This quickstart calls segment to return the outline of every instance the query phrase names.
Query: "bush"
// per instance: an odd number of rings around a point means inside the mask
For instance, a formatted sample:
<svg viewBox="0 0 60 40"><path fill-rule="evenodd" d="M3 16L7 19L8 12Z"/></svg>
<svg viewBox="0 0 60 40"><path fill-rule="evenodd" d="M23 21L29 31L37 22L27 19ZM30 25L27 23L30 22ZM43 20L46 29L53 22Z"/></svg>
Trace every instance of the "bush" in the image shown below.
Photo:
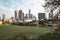
<svg viewBox="0 0 60 40"><path fill-rule="evenodd" d="M26 26L36 26L38 24L31 22L15 22L11 24L15 25Z"/></svg>
<svg viewBox="0 0 60 40"><path fill-rule="evenodd" d="M48 23L44 23L44 26L48 26Z"/></svg>
<svg viewBox="0 0 60 40"><path fill-rule="evenodd" d="M25 24L22 22L18 22L17 26L18 25L24 26L23 25Z"/></svg>
<svg viewBox="0 0 60 40"><path fill-rule="evenodd" d="M58 29L60 29L60 21L58 21L56 22Z"/></svg>
<svg viewBox="0 0 60 40"><path fill-rule="evenodd" d="M47 21L43 20L41 20L40 19L39 24L43 26L41 27L44 27L48 25Z"/></svg>

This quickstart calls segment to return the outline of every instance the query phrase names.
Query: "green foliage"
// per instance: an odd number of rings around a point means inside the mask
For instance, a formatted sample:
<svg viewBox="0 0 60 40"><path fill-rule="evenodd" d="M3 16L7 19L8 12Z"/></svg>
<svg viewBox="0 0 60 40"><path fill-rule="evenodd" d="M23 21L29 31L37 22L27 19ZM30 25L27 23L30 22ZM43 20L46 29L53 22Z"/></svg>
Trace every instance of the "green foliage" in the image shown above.
<svg viewBox="0 0 60 40"><path fill-rule="evenodd" d="M22 22L18 22L17 25L19 25L23 26L25 24Z"/></svg>
<svg viewBox="0 0 60 40"><path fill-rule="evenodd" d="M56 22L58 29L60 29L60 21L58 21Z"/></svg>
<svg viewBox="0 0 60 40"><path fill-rule="evenodd" d="M47 22L45 20L41 20L40 19L39 24L43 26L41 27L47 26Z"/></svg>
<svg viewBox="0 0 60 40"><path fill-rule="evenodd" d="M35 26L38 25L33 23L33 22L18 22L14 23L11 24L15 25L26 26Z"/></svg>

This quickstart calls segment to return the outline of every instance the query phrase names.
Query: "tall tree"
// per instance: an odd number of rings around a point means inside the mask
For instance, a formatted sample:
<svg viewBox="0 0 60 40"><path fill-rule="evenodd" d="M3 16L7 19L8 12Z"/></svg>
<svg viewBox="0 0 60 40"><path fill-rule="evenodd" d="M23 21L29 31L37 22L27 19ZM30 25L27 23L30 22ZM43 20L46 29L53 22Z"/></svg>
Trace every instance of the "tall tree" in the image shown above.
<svg viewBox="0 0 60 40"><path fill-rule="evenodd" d="M59 6L60 8L60 0L45 0L45 5L43 6L47 12L48 12L52 14L52 18L53 16L53 11L57 9Z"/></svg>

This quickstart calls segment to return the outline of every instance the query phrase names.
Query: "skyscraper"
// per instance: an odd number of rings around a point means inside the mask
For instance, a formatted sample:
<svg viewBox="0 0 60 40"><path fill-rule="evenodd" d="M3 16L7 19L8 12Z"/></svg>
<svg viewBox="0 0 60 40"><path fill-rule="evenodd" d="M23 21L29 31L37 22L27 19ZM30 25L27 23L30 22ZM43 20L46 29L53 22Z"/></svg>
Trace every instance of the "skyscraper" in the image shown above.
<svg viewBox="0 0 60 40"><path fill-rule="evenodd" d="M45 13L38 13L38 18L39 20L47 18L45 16Z"/></svg>
<svg viewBox="0 0 60 40"><path fill-rule="evenodd" d="M21 20L22 16L21 18L22 14L22 10L19 10L19 16L18 17L19 21L23 21Z"/></svg>
<svg viewBox="0 0 60 40"><path fill-rule="evenodd" d="M18 19L18 12L19 11L15 10L15 19Z"/></svg>
<svg viewBox="0 0 60 40"><path fill-rule="evenodd" d="M30 19L31 9L29 9L29 14L28 19Z"/></svg>
<svg viewBox="0 0 60 40"><path fill-rule="evenodd" d="M29 16L30 19L33 18L33 14L30 14L30 18Z"/></svg>
<svg viewBox="0 0 60 40"><path fill-rule="evenodd" d="M24 23L24 12L22 12L22 20Z"/></svg>
<svg viewBox="0 0 60 40"><path fill-rule="evenodd" d="M0 19L1 21L1 16Z"/></svg>
<svg viewBox="0 0 60 40"><path fill-rule="evenodd" d="M2 16L3 21L3 25L5 23L5 19L6 15L4 13Z"/></svg>
<svg viewBox="0 0 60 40"><path fill-rule="evenodd" d="M25 19L28 19L28 14L25 14Z"/></svg>
<svg viewBox="0 0 60 40"><path fill-rule="evenodd" d="M2 16L2 19L5 19L6 15L4 13Z"/></svg>
<svg viewBox="0 0 60 40"><path fill-rule="evenodd" d="M23 21L24 19L24 14L21 9L20 11L19 9L19 13L18 17L19 21Z"/></svg>

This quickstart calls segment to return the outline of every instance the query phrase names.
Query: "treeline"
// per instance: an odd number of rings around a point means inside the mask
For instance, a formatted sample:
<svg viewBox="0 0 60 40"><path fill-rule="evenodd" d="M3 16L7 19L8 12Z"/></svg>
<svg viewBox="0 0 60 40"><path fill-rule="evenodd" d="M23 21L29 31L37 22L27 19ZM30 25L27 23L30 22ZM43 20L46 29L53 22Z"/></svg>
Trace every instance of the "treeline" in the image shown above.
<svg viewBox="0 0 60 40"><path fill-rule="evenodd" d="M15 22L11 24L15 25L26 26L37 26L37 23L35 22L16 22L15 24Z"/></svg>

